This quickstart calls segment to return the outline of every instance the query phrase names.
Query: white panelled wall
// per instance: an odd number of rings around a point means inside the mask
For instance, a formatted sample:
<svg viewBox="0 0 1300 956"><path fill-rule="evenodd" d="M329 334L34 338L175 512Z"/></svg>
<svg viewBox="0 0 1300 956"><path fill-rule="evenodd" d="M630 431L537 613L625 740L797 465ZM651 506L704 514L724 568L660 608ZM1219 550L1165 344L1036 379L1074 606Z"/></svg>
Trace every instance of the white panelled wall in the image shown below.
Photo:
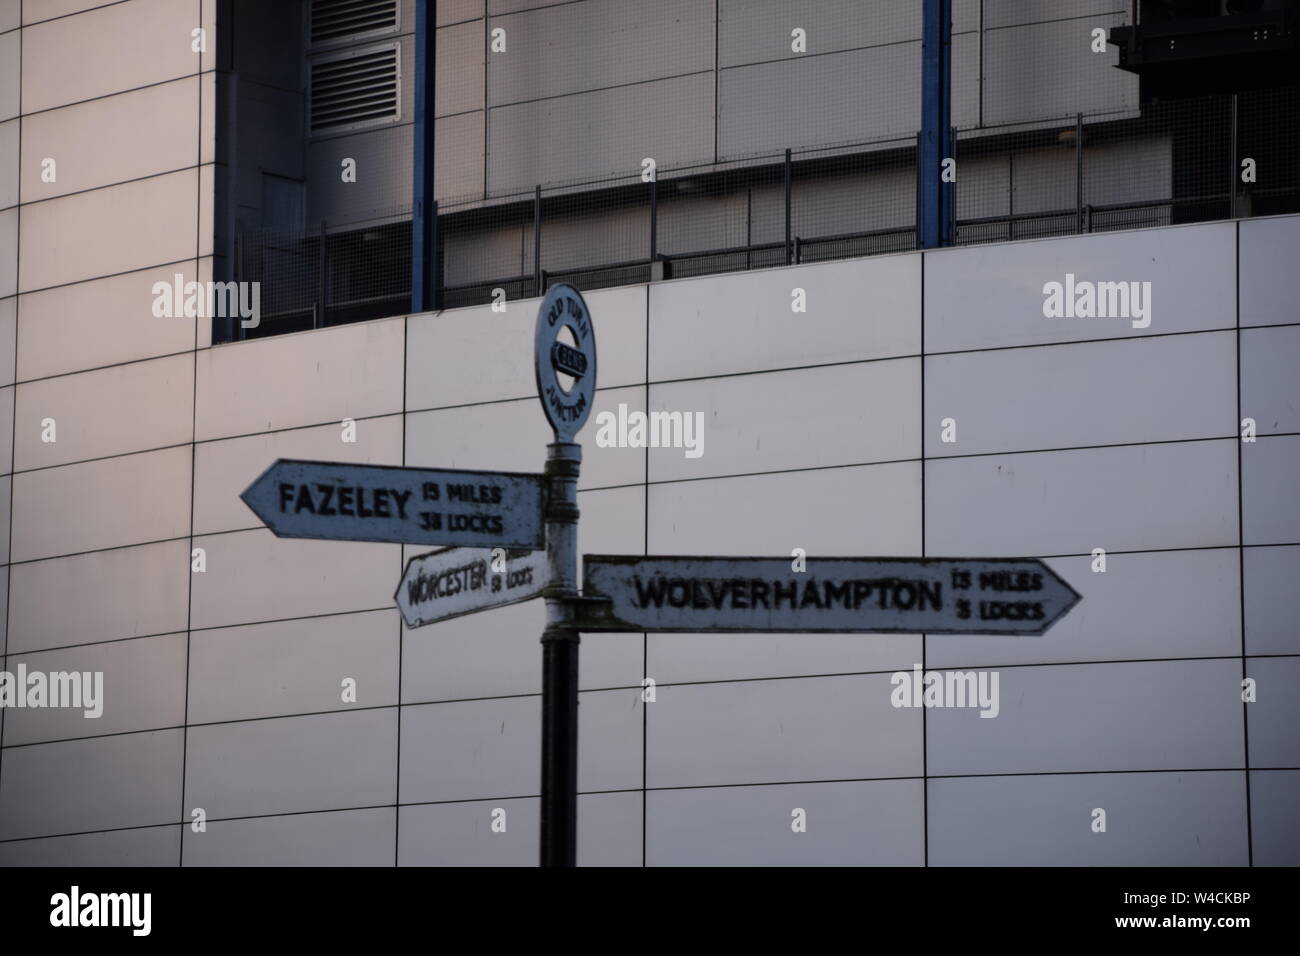
<svg viewBox="0 0 1300 956"><path fill-rule="evenodd" d="M1282 250L1300 248L1300 218L1289 217L883 257L590 292L602 363L597 407L703 412L705 450L601 448L587 425L580 496L582 550L629 553L1042 555L1085 597L1047 636L591 635L582 642L581 861L587 864L1227 864L1296 862L1300 653L1295 582L1300 556L1294 489L1300 476L1300 314ZM0 862L532 864L536 853L541 605L537 601L407 632L391 603L404 560L418 548L274 539L236 496L276 456L530 471L540 468L548 435L529 369L536 300L390 319L155 357L114 352L110 367L73 371L37 326L51 320L46 292L19 294L8 666L105 672L105 717L92 723L69 711L9 711L0 766ZM929 668L999 670L1001 713L892 708L890 674L922 662ZM1152 321L1044 318L1041 286L1066 275L1151 281ZM142 344L156 342L136 285L113 284ZM58 418L59 442L40 443L38 421ZM1237 421L1256 418L1259 440L1239 442ZM1241 704L1242 673L1258 681L1258 701ZM207 571L189 573L190 547L206 550ZM196 807L207 813L206 833L183 825ZM1108 832L1091 832L1094 807L1107 809ZM357 680L358 702L341 702L344 677ZM807 811L808 832L791 832L792 809ZM342 419L357 420L357 442L342 441ZM942 419L955 419L957 442L941 441ZM1097 547L1109 552L1106 573L1091 570ZM655 701L642 703L642 678L656 680ZM792 312L792 290L803 289L808 311ZM506 810L506 833L491 830L495 809Z"/></svg>
<svg viewBox="0 0 1300 956"><path fill-rule="evenodd" d="M702 412L704 452L597 447L595 419L583 432L581 550L629 553L1042 556L1085 597L1047 636L591 635L582 642L580 861L584 864L1295 864L1300 861L1300 590L1300 351L1299 216L887 256L590 292L601 368L596 408ZM408 632L392 604L404 561L419 550L392 545L275 539L237 496L276 457L539 471L549 437L530 371L536 300L402 317L214 347L206 321L152 316L153 282L212 275L213 55L190 52L191 28L212 21L214 0L0 0L0 598L3 669L103 671L104 716L93 721L67 710L0 710L0 864L531 864L536 861L542 606L536 601ZM917 665L1000 672L1000 715L891 707L891 673ZM1150 281L1153 321L1045 318L1042 285L1070 274L1096 281ZM1257 702L1241 703L1242 675L1257 680ZM1241 418L1257 421L1258 441L1239 441ZM57 182L41 180L39 163L59 159ZM1093 808L1107 810L1107 832L1092 832ZM1092 571L1094 548L1107 550L1106 573ZM793 809L807 812L807 832L791 830ZM356 420L356 442L343 442L342 420Z"/></svg>

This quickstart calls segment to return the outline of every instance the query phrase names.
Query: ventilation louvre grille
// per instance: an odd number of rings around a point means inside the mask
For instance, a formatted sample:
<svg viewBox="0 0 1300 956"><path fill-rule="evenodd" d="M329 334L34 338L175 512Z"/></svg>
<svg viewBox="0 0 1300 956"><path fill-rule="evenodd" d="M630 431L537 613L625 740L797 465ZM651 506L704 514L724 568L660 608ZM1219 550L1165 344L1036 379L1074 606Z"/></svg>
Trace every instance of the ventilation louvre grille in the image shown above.
<svg viewBox="0 0 1300 956"><path fill-rule="evenodd" d="M325 130L396 118L399 110L399 77L398 48L394 45L349 56L313 62L311 66L311 131L315 133Z"/></svg>
<svg viewBox="0 0 1300 956"><path fill-rule="evenodd" d="M311 44L316 45L354 36L395 29L398 23L398 0L313 0L311 7Z"/></svg>

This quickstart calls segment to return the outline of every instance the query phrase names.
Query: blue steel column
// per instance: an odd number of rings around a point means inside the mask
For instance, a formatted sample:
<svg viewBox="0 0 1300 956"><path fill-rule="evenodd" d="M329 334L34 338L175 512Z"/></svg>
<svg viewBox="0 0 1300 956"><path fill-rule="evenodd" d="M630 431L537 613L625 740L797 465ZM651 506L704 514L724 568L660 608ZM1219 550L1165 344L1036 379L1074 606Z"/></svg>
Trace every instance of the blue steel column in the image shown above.
<svg viewBox="0 0 1300 956"><path fill-rule="evenodd" d="M922 115L918 178L920 219L918 226L922 248L933 248L950 244L951 191L948 184L941 182L941 165L944 158L951 156L951 0L924 0L923 40Z"/></svg>
<svg viewBox="0 0 1300 956"><path fill-rule="evenodd" d="M439 262L437 206L434 196L434 173L436 62L436 0L416 0L416 21L415 30L416 52L414 103L414 142L411 309L415 313L440 309L442 296Z"/></svg>

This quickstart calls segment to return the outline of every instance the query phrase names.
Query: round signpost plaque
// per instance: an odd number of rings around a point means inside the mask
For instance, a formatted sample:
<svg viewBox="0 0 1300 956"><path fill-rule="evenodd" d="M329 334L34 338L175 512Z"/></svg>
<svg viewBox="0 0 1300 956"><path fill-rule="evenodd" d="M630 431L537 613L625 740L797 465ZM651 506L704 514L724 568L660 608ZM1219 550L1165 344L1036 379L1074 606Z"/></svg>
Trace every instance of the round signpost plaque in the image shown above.
<svg viewBox="0 0 1300 956"><path fill-rule="evenodd" d="M580 293L568 284L560 284L550 288L539 309L535 335L535 370L539 396L558 442L571 442L588 418L594 398L596 378L596 346L591 316ZM560 382L561 373L574 380L567 390ZM572 338L572 343L561 340L561 332L567 328Z"/></svg>

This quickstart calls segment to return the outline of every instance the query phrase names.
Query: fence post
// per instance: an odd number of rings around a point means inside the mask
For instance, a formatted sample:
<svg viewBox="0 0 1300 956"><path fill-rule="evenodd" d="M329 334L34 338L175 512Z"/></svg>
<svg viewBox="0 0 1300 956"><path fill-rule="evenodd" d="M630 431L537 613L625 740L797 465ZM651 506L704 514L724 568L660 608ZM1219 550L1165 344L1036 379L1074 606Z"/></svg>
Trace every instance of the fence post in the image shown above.
<svg viewBox="0 0 1300 956"><path fill-rule="evenodd" d="M1075 140L1076 150L1076 204L1077 232L1081 234L1084 230L1083 207L1083 131L1082 116L1081 112L1076 114Z"/></svg>
<svg viewBox="0 0 1300 956"><path fill-rule="evenodd" d="M946 207L951 198L942 177L942 161L951 156L951 144L948 140L951 127L951 0L925 0L922 4L922 42L921 137L919 145L920 240L922 248L937 248L950 244L950 235L946 235L951 215Z"/></svg>
<svg viewBox="0 0 1300 956"><path fill-rule="evenodd" d="M915 198L914 219L916 236L915 241L915 248L920 249L924 248L922 201L923 189L921 164L922 160L922 151L923 131L918 131L916 135L914 162L915 180Z"/></svg>
<svg viewBox="0 0 1300 956"><path fill-rule="evenodd" d="M1229 194L1230 199L1229 218L1236 218L1239 213L1239 191L1238 128L1238 94L1234 92L1231 99L1231 167L1230 171L1231 179Z"/></svg>
<svg viewBox="0 0 1300 956"><path fill-rule="evenodd" d="M956 227L957 219L956 204L957 168L957 139L955 127L949 127L949 144L950 156L955 164L953 168L954 178L950 183L940 185L942 189L946 184L947 192L944 204L946 208L948 222L947 235L947 244L952 245L956 243Z"/></svg>
<svg viewBox="0 0 1300 956"><path fill-rule="evenodd" d="M441 280L435 261L438 255L437 215L433 200L435 194L434 163L435 148L436 54L436 0L415 0L415 61L412 200L411 267L411 311L416 313L441 309Z"/></svg>
<svg viewBox="0 0 1300 956"><path fill-rule="evenodd" d="M787 265L792 264L792 245L791 241L792 231L791 207L792 203L792 150L788 147L785 151L784 170L784 209L785 231L785 260Z"/></svg>
<svg viewBox="0 0 1300 956"><path fill-rule="evenodd" d="M242 231L236 233L234 243L234 251L233 274L238 288L243 288L242 283L244 278L243 257L246 248ZM225 321L226 325L224 341L234 341L246 338L243 322L238 322L232 317L226 317Z"/></svg>
<svg viewBox="0 0 1300 956"><path fill-rule="evenodd" d="M650 228L649 257L652 267L657 258L657 177L650 180Z"/></svg>
<svg viewBox="0 0 1300 956"><path fill-rule="evenodd" d="M747 191L746 220L746 270L752 269L752 186Z"/></svg>
<svg viewBox="0 0 1300 956"><path fill-rule="evenodd" d="M325 326L325 312L328 287L327 238L326 221L322 220L320 226L318 258L319 282L317 308L312 328L321 328Z"/></svg>
<svg viewBox="0 0 1300 956"><path fill-rule="evenodd" d="M444 307L444 250L440 224L438 200L432 199L428 204L431 221L429 228L432 238L431 247L432 261L430 267L431 278L429 282L430 286L431 301L428 306L431 311L441 311Z"/></svg>
<svg viewBox="0 0 1300 956"><path fill-rule="evenodd" d="M544 281L540 258L541 250L541 185L536 185L534 196L534 265L536 284L535 295L540 296L544 295Z"/></svg>

